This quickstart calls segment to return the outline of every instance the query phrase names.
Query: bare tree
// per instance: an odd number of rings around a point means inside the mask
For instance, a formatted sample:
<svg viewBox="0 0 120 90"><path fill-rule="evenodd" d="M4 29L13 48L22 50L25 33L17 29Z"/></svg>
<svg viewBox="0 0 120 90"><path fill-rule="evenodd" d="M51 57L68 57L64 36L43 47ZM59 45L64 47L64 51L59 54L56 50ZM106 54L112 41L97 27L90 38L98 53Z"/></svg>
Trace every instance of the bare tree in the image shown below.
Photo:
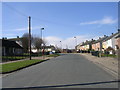
<svg viewBox="0 0 120 90"><path fill-rule="evenodd" d="M24 33L21 39L22 45L24 49L24 53L25 51L27 54L29 47L29 34L28 33ZM31 35L31 43L33 43L33 37Z"/></svg>
<svg viewBox="0 0 120 90"><path fill-rule="evenodd" d="M41 48L42 44L42 39L38 37L34 37L33 42L34 40L34 44L33 44L37 50L38 53L40 48Z"/></svg>
<svg viewBox="0 0 120 90"><path fill-rule="evenodd" d="M46 41L38 37L33 37L33 44L34 46L37 50L38 53L40 48L41 50L42 48L42 43L45 47Z"/></svg>
<svg viewBox="0 0 120 90"><path fill-rule="evenodd" d="M43 43L45 47L46 41L42 39L37 36L31 36L31 45L35 47L39 53L39 49L43 48L42 47L42 45ZM27 33L23 34L23 35L21 39L22 45L24 49L24 53L25 51L27 53L29 49L29 35L30 34Z"/></svg>

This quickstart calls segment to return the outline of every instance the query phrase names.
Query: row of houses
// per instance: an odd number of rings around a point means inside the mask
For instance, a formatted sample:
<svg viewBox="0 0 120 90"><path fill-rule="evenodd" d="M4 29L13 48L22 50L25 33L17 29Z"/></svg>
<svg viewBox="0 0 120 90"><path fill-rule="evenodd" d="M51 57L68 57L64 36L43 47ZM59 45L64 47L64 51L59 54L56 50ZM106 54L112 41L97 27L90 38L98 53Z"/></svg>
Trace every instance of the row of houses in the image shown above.
<svg viewBox="0 0 120 90"><path fill-rule="evenodd" d="M20 55L24 53L24 48L22 46L21 37L20 39L17 35L17 38L13 38L9 39L6 38L0 39L0 42L2 42L2 56L7 56L16 55ZM56 48L54 46L50 45L51 46L44 46L43 45L42 50L38 50L41 51L45 50L43 51L45 52L49 52L53 53L57 52ZM38 53L38 51L36 48L32 47L31 51L34 53Z"/></svg>
<svg viewBox="0 0 120 90"><path fill-rule="evenodd" d="M87 39L86 41L81 43L76 46L76 50L79 51L84 50L85 51L89 51L87 50L92 51L99 51L103 52L108 51L110 55L111 54L115 54L115 53L119 48L120 50L120 29L117 29L119 30L115 33L111 33L113 34L109 36L104 35L103 37L98 37L100 38L96 40L92 39L88 41Z"/></svg>

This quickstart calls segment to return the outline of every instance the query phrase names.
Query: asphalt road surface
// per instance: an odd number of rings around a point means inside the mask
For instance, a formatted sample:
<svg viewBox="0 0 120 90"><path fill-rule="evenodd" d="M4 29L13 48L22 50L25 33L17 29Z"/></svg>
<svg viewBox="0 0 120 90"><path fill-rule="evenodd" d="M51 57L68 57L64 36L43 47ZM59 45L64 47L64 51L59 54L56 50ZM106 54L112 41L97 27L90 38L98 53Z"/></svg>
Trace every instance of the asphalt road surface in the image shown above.
<svg viewBox="0 0 120 90"><path fill-rule="evenodd" d="M3 77L3 88L41 88L47 88L51 87L62 88L118 88L118 82L116 82L115 78L112 76L107 72L102 69L88 60L87 61L84 57L77 54L64 54L60 56L44 62L30 67L24 69L19 71L15 72Z"/></svg>

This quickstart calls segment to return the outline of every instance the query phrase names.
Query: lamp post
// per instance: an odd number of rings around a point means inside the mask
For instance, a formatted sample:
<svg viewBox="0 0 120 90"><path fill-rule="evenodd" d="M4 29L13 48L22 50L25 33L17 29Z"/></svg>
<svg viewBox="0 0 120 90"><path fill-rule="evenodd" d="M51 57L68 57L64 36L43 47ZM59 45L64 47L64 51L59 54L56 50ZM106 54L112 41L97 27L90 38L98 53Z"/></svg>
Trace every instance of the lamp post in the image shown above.
<svg viewBox="0 0 120 90"><path fill-rule="evenodd" d="M77 37L75 35L74 39L75 37L75 48L77 51L76 45L77 47Z"/></svg>
<svg viewBox="0 0 120 90"><path fill-rule="evenodd" d="M43 39L42 39L42 31L44 30L44 28L41 28L41 41L42 41L42 43L41 43L41 49L43 49L42 51L42 56L44 55L44 45L42 45L43 44ZM42 48L43 47L43 48Z"/></svg>
<svg viewBox="0 0 120 90"><path fill-rule="evenodd" d="M62 50L62 41L60 41L61 45L61 52Z"/></svg>

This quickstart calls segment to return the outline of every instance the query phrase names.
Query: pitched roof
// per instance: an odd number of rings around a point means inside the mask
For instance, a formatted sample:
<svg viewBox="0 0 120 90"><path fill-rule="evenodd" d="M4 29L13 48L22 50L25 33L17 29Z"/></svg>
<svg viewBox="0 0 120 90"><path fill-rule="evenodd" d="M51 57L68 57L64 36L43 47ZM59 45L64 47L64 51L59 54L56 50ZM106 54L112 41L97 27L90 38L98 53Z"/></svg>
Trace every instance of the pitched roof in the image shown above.
<svg viewBox="0 0 120 90"><path fill-rule="evenodd" d="M117 37L114 38L120 38L120 32Z"/></svg>
<svg viewBox="0 0 120 90"><path fill-rule="evenodd" d="M106 36L102 37L92 43L94 44L100 42L102 42L107 38L109 37L105 35Z"/></svg>
<svg viewBox="0 0 120 90"><path fill-rule="evenodd" d="M0 39L2 42L2 46L14 48L19 48L23 49L23 47L22 47L14 41L7 40L1 39L3 40Z"/></svg>
<svg viewBox="0 0 120 90"><path fill-rule="evenodd" d="M11 38L7 40L15 41L19 41L23 38Z"/></svg>
<svg viewBox="0 0 120 90"><path fill-rule="evenodd" d="M84 42L79 46L81 46L88 45L93 43L97 40L92 40Z"/></svg>
<svg viewBox="0 0 120 90"><path fill-rule="evenodd" d="M113 34L105 39L104 41L106 41L114 37L115 37L115 36L120 34L120 32L116 32L118 33Z"/></svg>

